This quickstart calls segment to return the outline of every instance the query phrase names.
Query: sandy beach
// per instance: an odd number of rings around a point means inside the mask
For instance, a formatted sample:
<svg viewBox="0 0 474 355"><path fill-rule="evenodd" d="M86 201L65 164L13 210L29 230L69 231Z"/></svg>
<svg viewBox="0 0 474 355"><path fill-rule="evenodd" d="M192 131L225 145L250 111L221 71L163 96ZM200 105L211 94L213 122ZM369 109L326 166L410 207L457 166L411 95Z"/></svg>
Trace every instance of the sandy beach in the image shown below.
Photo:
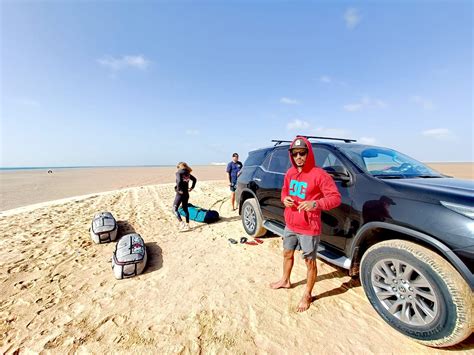
<svg viewBox="0 0 474 355"><path fill-rule="evenodd" d="M428 161L427 165L437 171L450 176L461 179L474 179L474 163L467 163L469 162L461 163L429 163Z"/></svg>
<svg viewBox="0 0 474 355"><path fill-rule="evenodd" d="M288 290L271 290L267 285L281 274L281 238L265 237L260 245L229 244L228 238L238 239L245 235L239 215L230 208L228 188L225 181L199 181L190 201L201 206L218 210L222 218L215 225L193 224L191 232L177 233L175 218L169 210L174 195L173 182L157 184L150 176L149 185L41 203L3 212L0 217L0 228L4 231L0 243L0 284L3 290L0 296L0 351L8 353L73 353L96 353L115 352L192 354L203 353L249 353L400 354L420 354L447 353L451 350L466 354L474 352L474 335L451 349L433 349L418 344L394 330L381 319L370 305L359 282L353 280L343 271L318 260L319 275L314 292L318 298L304 314L295 313L295 309L305 286L306 268L300 257L296 257L292 280L294 287ZM88 230L92 216L102 210L110 210L119 222L119 233L136 232L142 235L147 245L149 262L144 274L128 280L114 280L110 261L115 243L96 245L90 239ZM219 175L224 167L215 167L199 174Z"/></svg>
<svg viewBox="0 0 474 355"><path fill-rule="evenodd" d="M122 167L112 168L90 168L54 169L52 174L47 173L48 169L4 171L0 171L0 211L38 203L99 192L110 191L124 188L151 185L161 183L172 183L175 179L176 167ZM194 173L201 180L221 180L226 178L225 166L193 166Z"/></svg>
<svg viewBox="0 0 474 355"><path fill-rule="evenodd" d="M315 355L474 355L474 273L474 241L473 0L443 1L311 1L27 0L0 0L0 355L44 354ZM174 209L188 203L218 212L220 217L191 209L190 226ZM103 213L103 223L94 223L98 236L91 234L93 218L106 211L114 215L117 225ZM423 344L455 344L448 348L429 347ZM137 258L147 250L146 266ZM100 233L118 234L113 242ZM209 224L194 222L204 214ZM280 201L283 184L289 195ZM135 263L135 273L123 270Z"/></svg>
<svg viewBox="0 0 474 355"><path fill-rule="evenodd" d="M47 169L39 170L28 170L0 171L0 212L15 208L59 199L131 187L136 187L164 183L170 183L174 181L175 167L122 167L120 168L86 168L64 169L54 169L52 174L47 174ZM426 163L432 168L447 175L463 179L474 179L474 163ZM194 174L202 181L226 179L225 166L193 166Z"/></svg>

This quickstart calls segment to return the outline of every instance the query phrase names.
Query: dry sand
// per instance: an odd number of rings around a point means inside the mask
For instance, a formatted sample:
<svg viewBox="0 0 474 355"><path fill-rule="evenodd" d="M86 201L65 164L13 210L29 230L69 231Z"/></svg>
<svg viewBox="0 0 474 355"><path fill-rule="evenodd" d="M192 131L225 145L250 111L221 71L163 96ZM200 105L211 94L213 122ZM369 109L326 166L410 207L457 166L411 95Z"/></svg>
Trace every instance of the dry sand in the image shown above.
<svg viewBox="0 0 474 355"><path fill-rule="evenodd" d="M111 191L123 188L173 182L175 178L176 167L125 167L115 168L90 168L54 169L52 174L47 174L47 169L35 170L0 171L0 211L11 209L32 204L55 200L70 197L106 191ZM221 180L226 178L225 166L193 166L193 173L201 180Z"/></svg>
<svg viewBox="0 0 474 355"><path fill-rule="evenodd" d="M228 187L222 182L200 182L190 198L196 205L218 209L223 220L211 225L195 224L191 232L176 233L176 221L169 208L174 195L173 184L155 185L131 188L6 212L0 218L0 258L2 265L0 269L0 352L91 353L177 353L182 354L219 353L324 353L431 354L448 352L419 345L391 328L375 312L366 298L361 286L342 271L318 260L319 274L315 289L318 298L306 313L299 314L294 312L305 286L306 269L302 259L296 257L293 275L294 288L287 290L270 290L268 283L280 277L282 261L280 237L264 238L264 243L256 246L228 244L227 237L240 238L244 233L239 216L230 210ZM88 231L92 215L101 210L111 210L119 221L121 234L135 230L145 238L150 259L145 273L132 279L116 281L112 274L110 260L115 243L96 245L91 242ZM474 340L472 336L452 349L466 354L474 351Z"/></svg>
<svg viewBox="0 0 474 355"><path fill-rule="evenodd" d="M430 167L444 174L458 178L463 179L474 179L474 162L466 162L464 163L425 163Z"/></svg>

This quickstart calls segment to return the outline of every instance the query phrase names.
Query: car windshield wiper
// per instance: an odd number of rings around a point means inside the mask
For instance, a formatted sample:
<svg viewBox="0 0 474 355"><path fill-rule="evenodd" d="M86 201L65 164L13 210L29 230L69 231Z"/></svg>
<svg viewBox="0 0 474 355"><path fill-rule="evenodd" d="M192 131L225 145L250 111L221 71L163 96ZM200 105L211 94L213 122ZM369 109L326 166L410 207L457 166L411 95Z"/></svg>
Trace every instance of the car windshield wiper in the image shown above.
<svg viewBox="0 0 474 355"><path fill-rule="evenodd" d="M402 179L407 177L403 175L398 175L380 174L374 174L373 176L378 178L389 179Z"/></svg>
<svg viewBox="0 0 474 355"><path fill-rule="evenodd" d="M413 177L420 178L441 178L444 176L432 175L417 175Z"/></svg>

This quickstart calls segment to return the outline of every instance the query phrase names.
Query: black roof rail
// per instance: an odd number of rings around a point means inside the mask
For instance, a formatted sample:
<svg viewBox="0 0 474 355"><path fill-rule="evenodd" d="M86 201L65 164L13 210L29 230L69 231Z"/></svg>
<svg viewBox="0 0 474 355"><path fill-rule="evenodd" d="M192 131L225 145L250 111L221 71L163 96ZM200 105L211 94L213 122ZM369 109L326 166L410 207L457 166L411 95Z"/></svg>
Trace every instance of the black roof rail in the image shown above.
<svg viewBox="0 0 474 355"><path fill-rule="evenodd" d="M275 143L274 146L281 145L279 144L286 143L290 143L293 141L285 140L273 140L270 142Z"/></svg>
<svg viewBox="0 0 474 355"><path fill-rule="evenodd" d="M298 135L296 136L303 137L308 139L333 140L339 141L343 141L346 143L356 142L356 140L352 139L342 138L324 137L316 136L312 136Z"/></svg>
<svg viewBox="0 0 474 355"><path fill-rule="evenodd" d="M297 135L297 137L303 137L308 139L312 139L329 140L344 141L345 143L349 143L356 142L356 140L354 139L341 138L327 137L315 136ZM290 143L293 141L289 140L272 140L271 142L276 144L273 146L281 145L279 144L286 143Z"/></svg>

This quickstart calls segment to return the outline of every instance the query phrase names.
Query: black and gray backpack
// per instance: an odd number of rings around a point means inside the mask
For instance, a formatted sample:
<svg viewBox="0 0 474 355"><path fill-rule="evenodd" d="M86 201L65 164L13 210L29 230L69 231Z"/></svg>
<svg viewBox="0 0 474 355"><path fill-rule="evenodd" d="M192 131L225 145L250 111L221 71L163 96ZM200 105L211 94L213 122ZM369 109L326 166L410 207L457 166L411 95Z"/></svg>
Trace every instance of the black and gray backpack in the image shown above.
<svg viewBox="0 0 474 355"><path fill-rule="evenodd" d="M115 219L110 212L102 212L94 216L90 230L90 234L93 241L98 244L103 243L115 241L117 237L118 227Z"/></svg>
<svg viewBox="0 0 474 355"><path fill-rule="evenodd" d="M147 255L145 243L139 234L133 233L132 234L128 234L122 237L116 245L116 248L113 254L112 261L112 268L116 279L121 279L135 276L142 273L146 265L147 259Z"/></svg>

